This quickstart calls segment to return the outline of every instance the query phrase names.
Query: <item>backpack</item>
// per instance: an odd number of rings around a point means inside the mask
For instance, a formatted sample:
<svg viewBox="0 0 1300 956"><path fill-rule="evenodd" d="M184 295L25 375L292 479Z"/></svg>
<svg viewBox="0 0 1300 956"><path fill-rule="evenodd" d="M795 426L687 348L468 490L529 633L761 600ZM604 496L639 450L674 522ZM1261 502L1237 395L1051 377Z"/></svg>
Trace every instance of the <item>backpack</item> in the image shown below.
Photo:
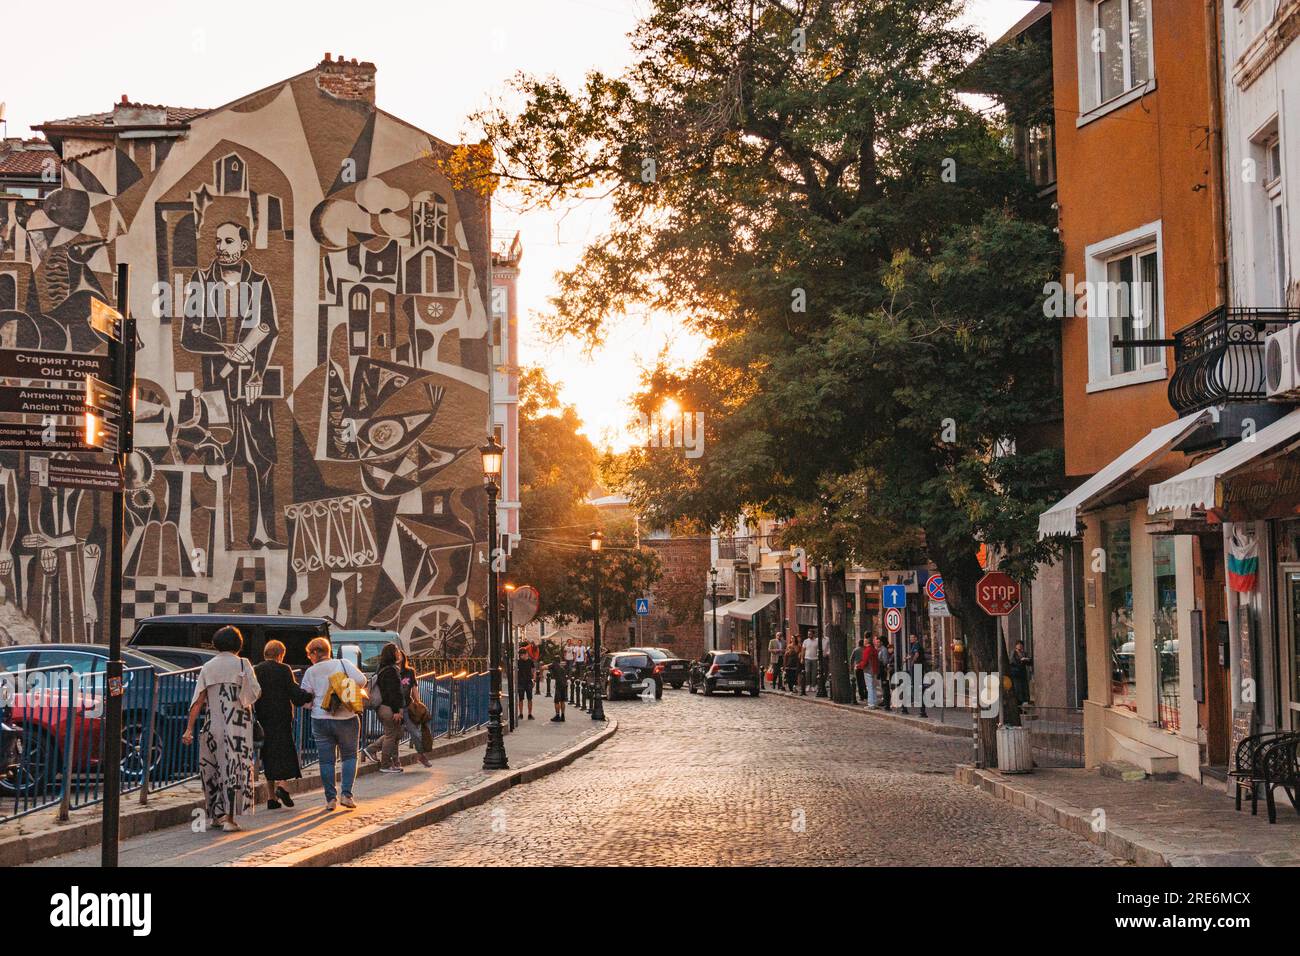
<svg viewBox="0 0 1300 956"><path fill-rule="evenodd" d="M327 690L322 700L322 709L331 714L338 714L346 711L356 715L363 714L369 705L369 683L364 687L348 674L346 666L340 661L340 668L329 675Z"/></svg>
<svg viewBox="0 0 1300 956"><path fill-rule="evenodd" d="M381 694L379 688L379 674L393 665L388 665L388 667L382 668L370 676L367 682L366 689L367 696L366 709L377 710L381 704Z"/></svg>

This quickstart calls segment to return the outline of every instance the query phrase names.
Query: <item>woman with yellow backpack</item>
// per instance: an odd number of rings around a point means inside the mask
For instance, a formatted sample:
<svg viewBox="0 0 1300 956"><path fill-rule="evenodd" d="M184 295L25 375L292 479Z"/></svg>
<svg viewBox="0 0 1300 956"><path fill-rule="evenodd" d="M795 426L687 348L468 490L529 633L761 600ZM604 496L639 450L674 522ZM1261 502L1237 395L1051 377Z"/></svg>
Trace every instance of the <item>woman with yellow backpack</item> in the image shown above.
<svg viewBox="0 0 1300 956"><path fill-rule="evenodd" d="M359 716L366 709L366 676L350 661L333 659L329 639L318 637L307 643L306 652L312 663L302 675L300 688L313 694L311 717L312 732L316 745L327 810L334 810L338 803L349 809L357 807L351 792L356 774L360 721ZM336 750L343 766L341 785L336 791L335 776Z"/></svg>

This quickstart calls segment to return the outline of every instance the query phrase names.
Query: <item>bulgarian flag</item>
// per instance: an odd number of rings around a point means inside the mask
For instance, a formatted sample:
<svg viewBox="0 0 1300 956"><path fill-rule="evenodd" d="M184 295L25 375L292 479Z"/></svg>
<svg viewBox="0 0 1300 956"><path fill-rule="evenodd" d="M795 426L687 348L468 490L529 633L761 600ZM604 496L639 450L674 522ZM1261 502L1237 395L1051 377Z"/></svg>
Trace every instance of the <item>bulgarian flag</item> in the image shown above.
<svg viewBox="0 0 1300 956"><path fill-rule="evenodd" d="M1246 539L1235 533L1230 542L1227 563L1228 585L1230 590L1238 592L1253 592L1256 587L1258 572L1258 545L1256 541Z"/></svg>

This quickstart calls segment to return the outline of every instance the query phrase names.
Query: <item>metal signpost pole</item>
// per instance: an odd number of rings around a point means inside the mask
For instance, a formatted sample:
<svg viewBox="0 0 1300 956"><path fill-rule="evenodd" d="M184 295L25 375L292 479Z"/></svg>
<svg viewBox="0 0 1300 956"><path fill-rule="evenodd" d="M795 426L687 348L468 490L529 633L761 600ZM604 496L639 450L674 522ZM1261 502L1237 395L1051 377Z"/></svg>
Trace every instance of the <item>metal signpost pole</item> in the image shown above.
<svg viewBox="0 0 1300 956"><path fill-rule="evenodd" d="M119 821L123 716L122 711L122 685L123 663L121 657L122 569L125 540L124 523L125 477L121 487L113 496L111 524L109 585L108 656L105 669L106 683L104 766L104 798L102 812L101 867L110 868L118 866ZM127 264L119 263L117 279L117 310L122 316L119 340L109 345L114 358L115 386L119 391L119 421L115 459L120 473L125 476L126 457L130 450L133 410L135 339L135 321L127 317L129 273Z"/></svg>

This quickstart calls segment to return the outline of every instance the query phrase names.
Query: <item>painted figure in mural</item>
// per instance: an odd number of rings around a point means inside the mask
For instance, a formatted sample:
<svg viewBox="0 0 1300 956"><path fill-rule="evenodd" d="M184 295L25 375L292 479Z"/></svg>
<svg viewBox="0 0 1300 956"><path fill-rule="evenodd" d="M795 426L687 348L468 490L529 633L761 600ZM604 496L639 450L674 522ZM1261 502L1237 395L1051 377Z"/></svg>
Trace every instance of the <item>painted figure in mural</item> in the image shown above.
<svg viewBox="0 0 1300 956"><path fill-rule="evenodd" d="M272 401L263 396L266 373L279 333L271 284L264 275L255 271L245 257L250 241L248 228L235 222L224 222L216 230L215 258L208 268L197 272L192 281L199 297L199 309L186 308L181 346L202 357L202 389L217 415L227 417L232 436L225 452L228 467L244 466L248 477L248 544L254 547L277 546L272 472L277 458Z"/></svg>

